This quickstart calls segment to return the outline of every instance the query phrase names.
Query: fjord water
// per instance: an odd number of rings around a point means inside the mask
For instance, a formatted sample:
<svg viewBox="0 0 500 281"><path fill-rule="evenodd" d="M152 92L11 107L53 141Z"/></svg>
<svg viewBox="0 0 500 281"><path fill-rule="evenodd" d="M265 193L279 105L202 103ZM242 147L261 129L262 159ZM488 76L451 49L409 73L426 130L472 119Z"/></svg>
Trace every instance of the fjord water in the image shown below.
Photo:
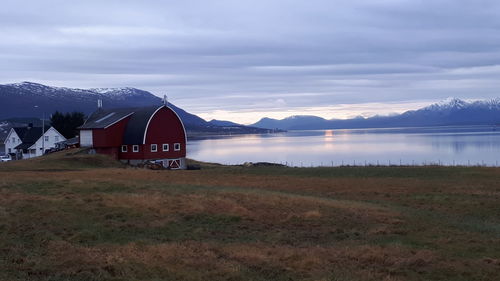
<svg viewBox="0 0 500 281"><path fill-rule="evenodd" d="M468 126L466 127L435 127L372 129L291 131L284 133L257 135L240 135L192 140L188 142L188 157L196 160L226 164L241 164L245 162L267 162L280 163L292 166L329 166L352 165L425 165L435 164L448 165L475 165L500 166L500 126Z"/></svg>

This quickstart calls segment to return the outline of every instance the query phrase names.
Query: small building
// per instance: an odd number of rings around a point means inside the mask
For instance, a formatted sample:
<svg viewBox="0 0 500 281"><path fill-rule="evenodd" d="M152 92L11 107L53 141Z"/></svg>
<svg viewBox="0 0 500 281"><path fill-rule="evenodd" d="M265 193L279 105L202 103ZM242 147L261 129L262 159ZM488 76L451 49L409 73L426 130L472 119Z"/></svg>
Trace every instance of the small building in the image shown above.
<svg viewBox="0 0 500 281"><path fill-rule="evenodd" d="M186 169L186 132L183 124L177 113L166 105L137 108L105 109L100 107L93 113L89 117L80 128L80 147L90 147L92 152L110 155L124 163L135 165L153 161L162 164L165 168L174 169Z"/></svg>
<svg viewBox="0 0 500 281"><path fill-rule="evenodd" d="M15 159L26 159L41 156L47 151L55 147L56 143L67 139L53 127L47 127L43 133L43 127L34 127L31 123L26 127L12 127L4 142L6 154L10 154Z"/></svg>
<svg viewBox="0 0 500 281"><path fill-rule="evenodd" d="M78 148L80 144L79 137L80 136L75 136L77 137L72 138L59 142L55 144L55 149L58 150L69 149L74 148Z"/></svg>

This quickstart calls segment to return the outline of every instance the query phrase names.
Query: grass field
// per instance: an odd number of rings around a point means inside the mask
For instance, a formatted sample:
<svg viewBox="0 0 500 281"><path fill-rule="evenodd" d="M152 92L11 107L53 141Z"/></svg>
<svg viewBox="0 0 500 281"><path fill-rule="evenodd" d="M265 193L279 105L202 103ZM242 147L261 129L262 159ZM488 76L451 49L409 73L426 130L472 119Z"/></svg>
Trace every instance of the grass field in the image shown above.
<svg viewBox="0 0 500 281"><path fill-rule="evenodd" d="M351 167L329 168L240 167L202 164L202 169L194 171L156 171L124 167L103 156L68 155L64 152L41 158L0 164L0 280L340 280L500 280L500 168L471 167Z"/></svg>

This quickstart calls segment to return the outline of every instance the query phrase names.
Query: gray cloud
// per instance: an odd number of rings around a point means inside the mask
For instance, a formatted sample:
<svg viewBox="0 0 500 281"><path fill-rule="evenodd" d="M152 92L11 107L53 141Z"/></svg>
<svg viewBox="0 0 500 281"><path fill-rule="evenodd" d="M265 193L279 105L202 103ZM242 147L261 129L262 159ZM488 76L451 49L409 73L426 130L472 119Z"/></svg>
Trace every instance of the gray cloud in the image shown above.
<svg viewBox="0 0 500 281"><path fill-rule="evenodd" d="M129 86L147 89L159 95L167 91L175 103L195 113L205 113L216 110L239 110L265 109L267 104L279 104L279 108L318 107L349 103L395 102L437 100L452 96L471 99L499 97L500 52L500 5L498 1L447 0L427 1L409 0L289 1L216 1L16 1L2 1L0 12L0 83L7 83L25 80L66 87L106 87Z"/></svg>

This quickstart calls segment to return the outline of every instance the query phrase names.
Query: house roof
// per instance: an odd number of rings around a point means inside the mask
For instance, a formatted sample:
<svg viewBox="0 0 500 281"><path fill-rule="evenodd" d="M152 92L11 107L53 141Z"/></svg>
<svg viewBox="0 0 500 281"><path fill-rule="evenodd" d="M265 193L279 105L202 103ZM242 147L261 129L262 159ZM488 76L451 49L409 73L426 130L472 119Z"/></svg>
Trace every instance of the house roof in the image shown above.
<svg viewBox="0 0 500 281"><path fill-rule="evenodd" d="M33 146L34 143L22 143L17 146L13 148L16 149L20 149L24 150L28 149L32 146Z"/></svg>
<svg viewBox="0 0 500 281"><path fill-rule="evenodd" d="M147 128L148 123L153 114L159 109L163 107L163 106L153 106L140 108L136 109L136 110L127 124L123 138L123 144L131 145L134 144L141 144L144 142L144 138L145 132Z"/></svg>
<svg viewBox="0 0 500 281"><path fill-rule="evenodd" d="M105 110L103 109L99 109L90 115L83 125L78 128L81 129L103 129L110 126L124 118L134 113L135 108L120 108L116 109L109 109Z"/></svg>
<svg viewBox="0 0 500 281"><path fill-rule="evenodd" d="M42 135L42 127L13 127L14 130L23 143L27 143L31 142L33 143L37 141ZM45 132L47 132L50 128L50 126L46 126L45 128Z"/></svg>

